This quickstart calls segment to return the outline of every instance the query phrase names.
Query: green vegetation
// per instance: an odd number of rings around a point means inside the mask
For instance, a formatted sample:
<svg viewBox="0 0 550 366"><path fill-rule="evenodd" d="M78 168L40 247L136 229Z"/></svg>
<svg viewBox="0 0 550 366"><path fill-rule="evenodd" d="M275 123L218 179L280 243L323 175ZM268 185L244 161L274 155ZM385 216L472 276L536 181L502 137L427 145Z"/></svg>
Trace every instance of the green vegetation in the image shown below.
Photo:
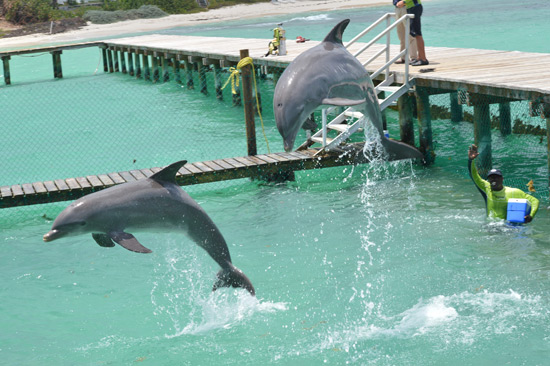
<svg viewBox="0 0 550 366"><path fill-rule="evenodd" d="M81 17L94 23L110 23L128 19L149 18L154 18L170 14L183 14L204 11L195 0L99 0L102 7L82 6L73 7L68 10L62 10L58 8L55 0L0 0L0 16L4 16L6 20L14 24L23 25L68 18ZM269 2L271 0L210 0L209 10L226 6L231 6L243 3ZM72 6L77 5L74 0L68 0L67 5Z"/></svg>

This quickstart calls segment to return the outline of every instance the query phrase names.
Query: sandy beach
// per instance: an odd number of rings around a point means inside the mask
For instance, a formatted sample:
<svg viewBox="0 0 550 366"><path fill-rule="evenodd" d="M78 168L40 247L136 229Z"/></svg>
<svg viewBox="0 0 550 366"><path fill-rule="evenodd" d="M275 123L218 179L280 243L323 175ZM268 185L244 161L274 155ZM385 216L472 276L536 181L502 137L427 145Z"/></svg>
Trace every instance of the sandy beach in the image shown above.
<svg viewBox="0 0 550 366"><path fill-rule="evenodd" d="M389 0L280 0L276 2L249 4L245 4L217 9L209 10L204 13L172 15L162 18L133 20L109 24L93 24L89 23L84 28L74 31L50 35L46 34L36 34L12 38L0 39L0 48L8 48L32 47L38 45L65 42L78 42L93 38L111 37L129 33L146 32L183 26L189 26L208 23L286 14L321 11L329 11L348 8L359 8L373 6L390 5Z"/></svg>

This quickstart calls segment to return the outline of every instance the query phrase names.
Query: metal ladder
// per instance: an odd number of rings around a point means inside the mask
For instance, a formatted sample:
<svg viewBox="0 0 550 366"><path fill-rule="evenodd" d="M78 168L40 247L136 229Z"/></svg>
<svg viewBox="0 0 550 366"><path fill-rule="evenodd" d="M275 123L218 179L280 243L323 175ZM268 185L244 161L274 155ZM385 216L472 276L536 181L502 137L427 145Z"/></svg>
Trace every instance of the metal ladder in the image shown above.
<svg viewBox="0 0 550 366"><path fill-rule="evenodd" d="M387 13L345 45L346 49L385 20L387 24L386 28L368 43L353 55L356 57L362 53L384 36L386 36L386 45L362 65L365 67L380 56L385 53L385 64L377 70L371 74L372 80L384 72L384 80L375 87L375 91L378 96L382 92L386 93L384 98L379 100L381 112L391 105L395 105L398 98L411 90L412 82L409 77L409 44L407 41L405 49L390 59L390 37L391 31L401 23L405 23L405 34L409 35L410 20L414 15L405 15L391 24L391 20L395 18L395 13ZM351 135L357 132L362 132L366 117L362 113L357 111L352 107L348 108L327 123L327 116L338 107L329 107L321 109L322 115L322 128L311 136L302 145L298 147L298 150L306 149L316 143L321 144L322 148L319 153L324 150L334 150L351 137ZM389 67L401 58L405 58L405 72L403 85L397 86L391 86L396 82L394 74L390 73ZM336 136L332 138L328 138L328 130L336 131Z"/></svg>

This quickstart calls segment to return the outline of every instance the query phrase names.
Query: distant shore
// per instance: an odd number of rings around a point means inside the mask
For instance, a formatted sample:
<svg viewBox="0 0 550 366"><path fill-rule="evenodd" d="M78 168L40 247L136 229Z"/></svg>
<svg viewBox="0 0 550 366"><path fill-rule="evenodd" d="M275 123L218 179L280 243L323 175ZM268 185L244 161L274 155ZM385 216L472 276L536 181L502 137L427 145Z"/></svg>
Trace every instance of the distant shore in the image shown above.
<svg viewBox="0 0 550 366"><path fill-rule="evenodd" d="M80 29L63 33L53 34L35 34L18 37L0 39L0 48L12 48L29 47L62 42L77 42L95 38L107 38L124 34L146 32L183 26L189 26L209 23L261 17L266 16L322 11L331 11L340 9L359 8L377 6L391 5L390 0L280 0L275 2L271 2L239 5L210 10L206 12L195 14L188 14L172 15L162 18L133 20L109 24L90 24Z"/></svg>

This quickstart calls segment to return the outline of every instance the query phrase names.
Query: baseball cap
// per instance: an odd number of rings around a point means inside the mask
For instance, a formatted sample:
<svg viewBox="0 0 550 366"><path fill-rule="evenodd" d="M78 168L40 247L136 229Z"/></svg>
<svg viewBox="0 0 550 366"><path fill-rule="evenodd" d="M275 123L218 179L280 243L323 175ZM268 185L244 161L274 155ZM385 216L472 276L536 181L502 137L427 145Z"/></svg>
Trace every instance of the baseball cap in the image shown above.
<svg viewBox="0 0 550 366"><path fill-rule="evenodd" d="M502 172L498 169L492 169L488 172L487 176L495 175L503 177L502 176Z"/></svg>

